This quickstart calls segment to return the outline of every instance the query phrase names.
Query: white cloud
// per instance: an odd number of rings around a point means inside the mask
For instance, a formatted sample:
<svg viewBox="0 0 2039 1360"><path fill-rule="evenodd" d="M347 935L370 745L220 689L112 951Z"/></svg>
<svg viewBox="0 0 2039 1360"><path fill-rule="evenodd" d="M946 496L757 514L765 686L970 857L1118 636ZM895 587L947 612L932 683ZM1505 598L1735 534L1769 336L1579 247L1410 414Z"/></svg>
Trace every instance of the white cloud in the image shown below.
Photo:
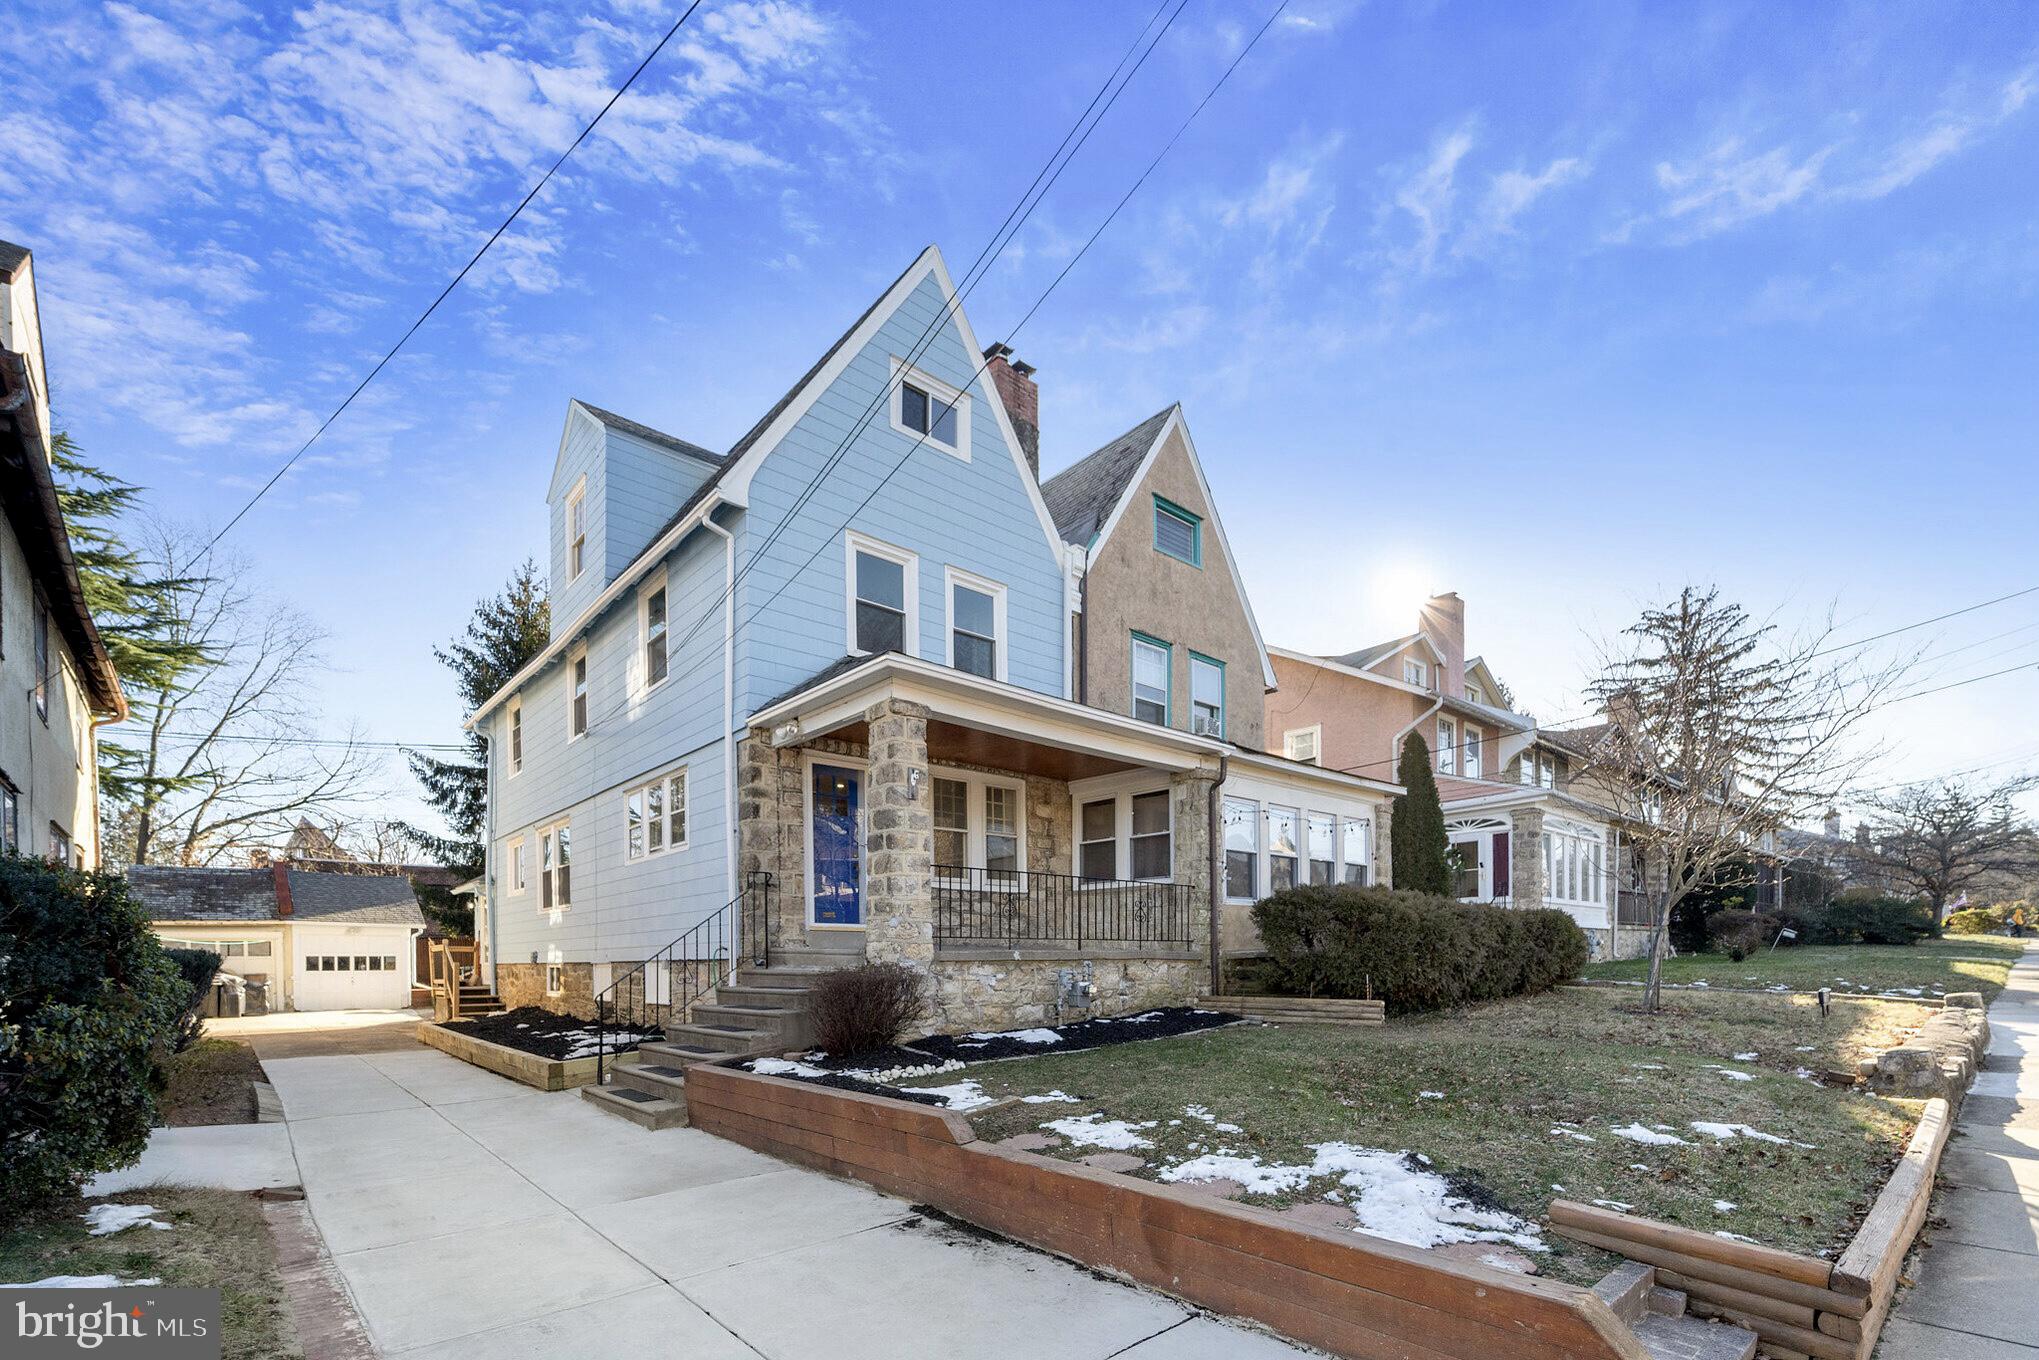
<svg viewBox="0 0 2039 1360"><path fill-rule="evenodd" d="M1945 113L1924 131L1901 139L1881 158L1881 164L1858 180L1835 190L1838 198L1877 199L1911 183L2020 112L2039 89L2039 67L2028 67L2002 86L1989 104L1966 113Z"/></svg>
<svg viewBox="0 0 2039 1360"><path fill-rule="evenodd" d="M1481 224L1485 231L1496 234L1512 231L1515 220L1548 192L1581 179L1590 171L1587 163L1579 157L1561 157L1552 160L1543 170L1534 173L1518 170L1505 171L1492 177L1482 209Z"/></svg>
<svg viewBox="0 0 2039 1360"><path fill-rule="evenodd" d="M1474 139L1470 122L1436 137L1427 160L1400 184L1393 196L1394 207L1409 216L1415 226L1415 239L1404 255L1405 263L1416 273L1427 273L1432 268L1440 243L1451 224L1456 197L1458 165L1473 149Z"/></svg>
<svg viewBox="0 0 2039 1360"><path fill-rule="evenodd" d="M1692 235L1708 235L1768 214L1808 196L1818 184L1822 168L1835 149L1832 145L1799 157L1783 146L1750 154L1737 139L1729 139L1695 161L1680 165L1665 161L1656 168L1657 182L1669 197L1662 210L1665 218L1686 223Z"/></svg>

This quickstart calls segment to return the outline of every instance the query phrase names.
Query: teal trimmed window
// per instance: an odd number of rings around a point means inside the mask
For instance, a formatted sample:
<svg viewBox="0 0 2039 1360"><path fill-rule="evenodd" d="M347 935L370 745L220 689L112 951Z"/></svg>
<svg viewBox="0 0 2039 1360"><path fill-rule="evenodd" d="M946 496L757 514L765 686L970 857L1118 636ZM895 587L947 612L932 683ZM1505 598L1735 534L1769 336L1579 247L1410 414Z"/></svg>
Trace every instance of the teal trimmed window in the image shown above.
<svg viewBox="0 0 2039 1360"><path fill-rule="evenodd" d="M1225 733L1224 695L1225 691L1225 667L1223 662L1191 651L1189 657L1190 730L1196 734L1222 738Z"/></svg>
<svg viewBox="0 0 2039 1360"><path fill-rule="evenodd" d="M1193 566L1201 567L1201 517L1156 494L1154 498L1154 539L1156 550Z"/></svg>
<svg viewBox="0 0 2039 1360"><path fill-rule="evenodd" d="M1131 638L1131 671L1132 717L1163 726L1169 725L1172 708L1172 644L1136 631Z"/></svg>

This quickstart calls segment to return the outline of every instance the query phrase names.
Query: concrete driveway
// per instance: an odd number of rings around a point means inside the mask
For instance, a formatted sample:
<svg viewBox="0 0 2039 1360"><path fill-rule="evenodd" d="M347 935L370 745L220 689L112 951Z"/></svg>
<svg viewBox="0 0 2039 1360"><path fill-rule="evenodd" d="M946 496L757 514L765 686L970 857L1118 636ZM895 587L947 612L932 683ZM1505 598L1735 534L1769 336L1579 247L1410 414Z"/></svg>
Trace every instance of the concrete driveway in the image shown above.
<svg viewBox="0 0 2039 1360"><path fill-rule="evenodd" d="M1055 1258L944 1226L866 1188L793 1167L689 1128L650 1133L599 1111L573 1093L538 1093L430 1050L267 1060L311 1212L380 1352L412 1360L476 1360L528 1353L558 1360L644 1353L707 1360L1007 1357L1019 1353L1069 1360L1274 1360L1307 1352L1206 1317L1162 1296L1105 1281Z"/></svg>
<svg viewBox="0 0 2039 1360"><path fill-rule="evenodd" d="M235 1039L250 1044L262 1059L405 1050L419 1045L412 1034L418 1021L431 1018L429 1010L397 1009L308 1012L282 1012L258 1016L214 1018L206 1021L206 1036Z"/></svg>

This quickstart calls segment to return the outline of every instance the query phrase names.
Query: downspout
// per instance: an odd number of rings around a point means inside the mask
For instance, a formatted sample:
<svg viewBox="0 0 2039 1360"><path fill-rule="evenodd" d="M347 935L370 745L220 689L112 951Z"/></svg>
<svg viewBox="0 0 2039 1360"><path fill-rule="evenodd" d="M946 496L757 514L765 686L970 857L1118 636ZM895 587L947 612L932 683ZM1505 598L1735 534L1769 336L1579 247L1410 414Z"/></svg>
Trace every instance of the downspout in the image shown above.
<svg viewBox="0 0 2039 1360"><path fill-rule="evenodd" d="M1220 922L1223 897L1223 857L1221 815L1221 789L1228 775L1229 756L1221 753L1217 776L1208 793L1208 836L1207 876L1209 883L1209 945L1210 995L1221 995L1222 977L1220 942Z"/></svg>
<svg viewBox="0 0 2039 1360"><path fill-rule="evenodd" d="M735 792L736 760L734 737L734 668L733 664L735 547L733 534L716 522L711 505L701 521L702 526L723 540L725 547L724 632L723 643L723 703L721 727L723 750L723 801L725 856L725 902L735 901L737 876L737 829L735 823L736 796Z"/></svg>
<svg viewBox="0 0 2039 1360"><path fill-rule="evenodd" d="M1078 703L1088 705L1087 603L1089 551L1086 547L1078 580L1078 605L1076 629L1076 655L1074 663L1077 669L1077 691L1075 698Z"/></svg>
<svg viewBox="0 0 2039 1360"><path fill-rule="evenodd" d="M1437 698L1431 706L1394 734L1390 741L1390 764L1398 766L1402 751L1403 742L1408 734L1436 714L1442 707L1444 696L1440 690Z"/></svg>
<svg viewBox="0 0 2039 1360"><path fill-rule="evenodd" d="M484 820L484 855L482 896L487 922L487 939L481 943L483 958L477 961L478 980L494 986L496 982L497 959L498 897L496 892L497 864L495 822L497 803L496 774L493 740L483 731L486 779L487 783Z"/></svg>

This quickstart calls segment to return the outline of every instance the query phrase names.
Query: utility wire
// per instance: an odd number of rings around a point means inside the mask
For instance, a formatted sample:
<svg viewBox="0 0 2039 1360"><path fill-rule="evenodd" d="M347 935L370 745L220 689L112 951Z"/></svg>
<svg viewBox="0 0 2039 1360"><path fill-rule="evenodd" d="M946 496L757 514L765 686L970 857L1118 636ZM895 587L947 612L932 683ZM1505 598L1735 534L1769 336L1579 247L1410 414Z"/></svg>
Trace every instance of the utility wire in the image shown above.
<svg viewBox="0 0 2039 1360"><path fill-rule="evenodd" d="M1856 649L1881 640L2008 601L2039 592L2039 584L1896 628L1848 643L1840 644L1812 653L1808 660L1836 652Z"/></svg>
<svg viewBox="0 0 2039 1360"><path fill-rule="evenodd" d="M209 541L204 552L209 553L275 486L403 348L523 212L566 161L591 134L697 9L702 0L693 0L596 113L467 262L414 321L295 453L290 456Z"/></svg>

